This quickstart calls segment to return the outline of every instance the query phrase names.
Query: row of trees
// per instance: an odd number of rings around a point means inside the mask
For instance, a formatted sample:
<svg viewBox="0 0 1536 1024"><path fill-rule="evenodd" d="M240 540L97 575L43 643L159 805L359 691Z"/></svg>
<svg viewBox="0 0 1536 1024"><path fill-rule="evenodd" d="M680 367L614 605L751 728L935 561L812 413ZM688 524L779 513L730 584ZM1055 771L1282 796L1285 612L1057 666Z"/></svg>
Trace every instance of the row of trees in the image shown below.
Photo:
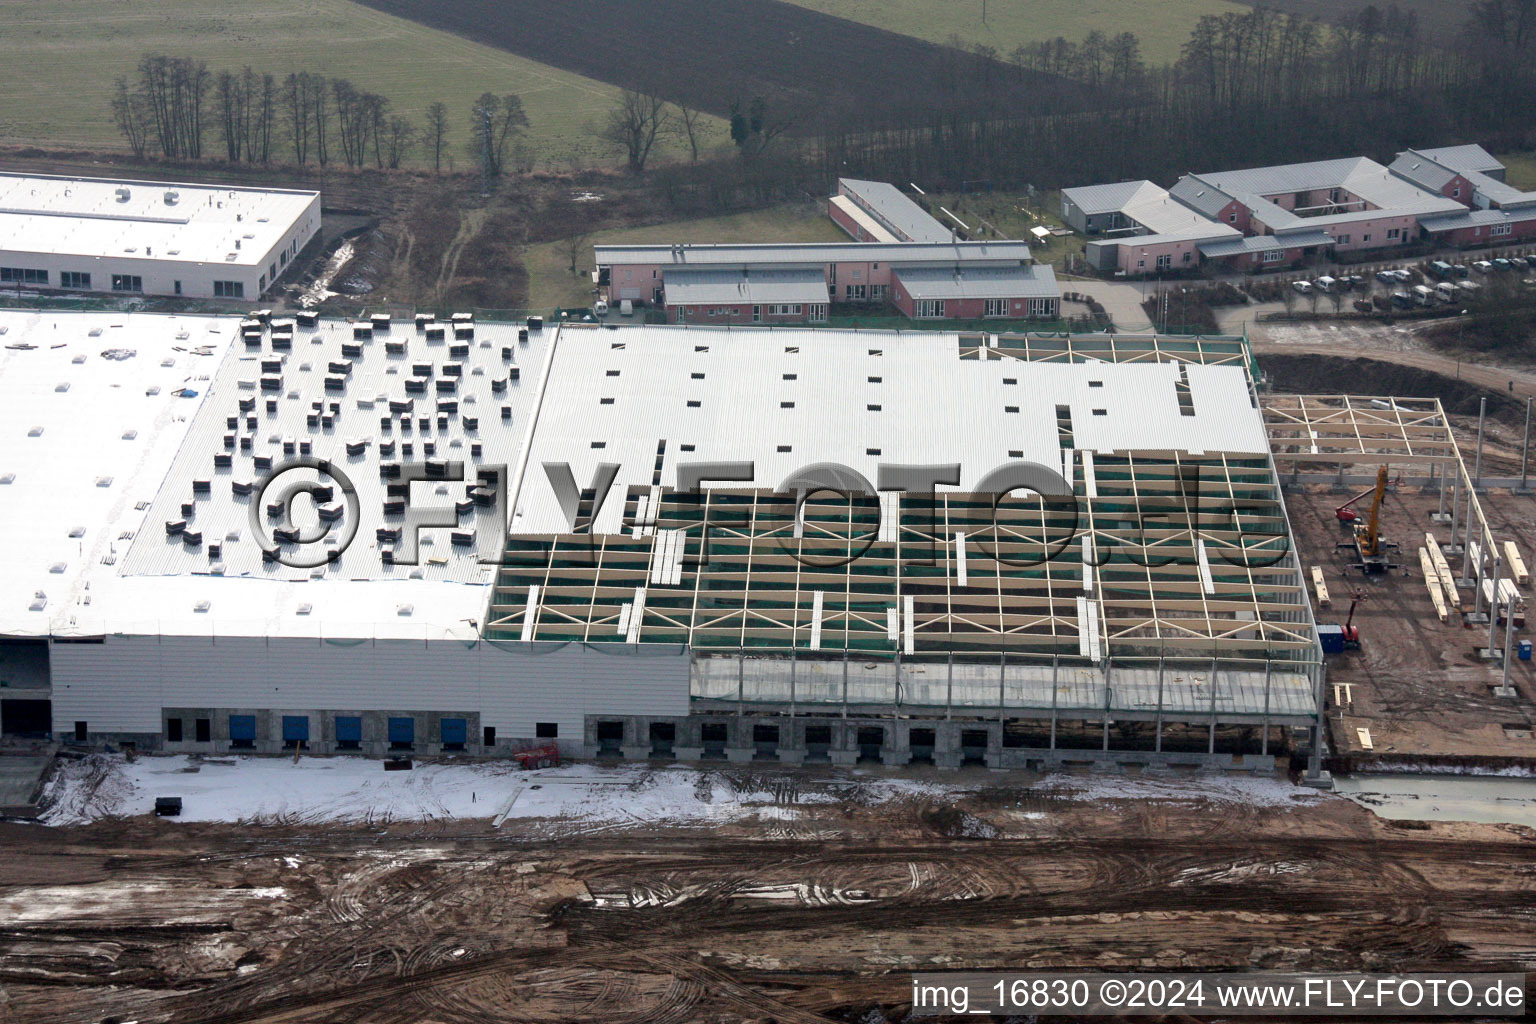
<svg viewBox="0 0 1536 1024"><path fill-rule="evenodd" d="M961 105L896 127L834 126L819 132L807 155L820 161L825 175L854 173L875 178L949 183L986 178L998 185L1032 184L1049 187L1140 177L1169 180L1186 171L1333 157L1345 152L1388 154L1407 146L1473 138L1496 147L1523 148L1535 142L1528 113L1536 104L1536 0L1480 0L1472 5L1463 34L1426 38L1412 12L1369 6L1331 26L1262 8L1200 18L1174 66L1146 67L1132 38L1091 36L1077 44L1059 40L1019 48L1008 59L1021 71L1046 71L1096 85L1085 108L1043 98L1030 110L981 110Z"/></svg>
<svg viewBox="0 0 1536 1024"><path fill-rule="evenodd" d="M726 107L730 139L746 162L758 162L767 149L826 178L838 174L945 183L989 178L996 185L1034 184L1049 187L1129 177L1168 179L1193 168L1293 161L1359 151L1379 153L1461 136L1513 147L1531 144L1528 113L1536 101L1536 0L1474 0L1462 35L1425 38L1412 11L1368 6L1328 25L1261 7L1199 18L1175 65L1149 68L1135 34L1091 32L1076 43L1061 38L1020 46L1007 55L953 38L934 67L914 72L931 78L905 119L877 119L818 98L785 94L737 98ZM203 157L205 134L220 140L225 159L265 162L291 151L293 161L393 167L418 150L440 171L450 147L450 117L443 103L432 103L419 123L393 110L386 98L324 76L301 72L279 79L248 69L214 75L201 62L150 54L132 77L118 80L112 115L135 152L179 159ZM590 133L637 174L646 171L658 141L675 137L698 162L708 118L700 108L671 101L666 89L627 89ZM472 106L464 148L488 176L532 169L527 117L518 96L485 94Z"/></svg>
<svg viewBox="0 0 1536 1024"><path fill-rule="evenodd" d="M211 137L225 160L266 164L289 155L295 164L343 162L350 167L396 168L418 147L439 172L448 153L452 123L445 103L430 103L419 124L393 109L388 97L361 89L348 80L300 71L281 78L251 69L211 73L203 61L149 53L140 62L134 76L117 78L112 101L112 119L137 158L154 155L167 159L200 159ZM531 152L521 143L529 122L521 100L515 93L498 96L487 91L476 100L470 111L466 149L488 176L500 175L510 163L521 170L531 169Z"/></svg>

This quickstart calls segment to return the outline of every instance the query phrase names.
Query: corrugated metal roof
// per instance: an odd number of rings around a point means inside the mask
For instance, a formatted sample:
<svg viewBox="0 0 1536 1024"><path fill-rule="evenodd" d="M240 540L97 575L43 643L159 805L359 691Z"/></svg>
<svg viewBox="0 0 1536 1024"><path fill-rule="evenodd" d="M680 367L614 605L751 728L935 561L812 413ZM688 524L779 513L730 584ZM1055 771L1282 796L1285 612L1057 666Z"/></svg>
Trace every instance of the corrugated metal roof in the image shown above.
<svg viewBox="0 0 1536 1024"><path fill-rule="evenodd" d="M1250 236L1205 243L1199 246L1202 256L1217 258L1254 252L1277 251L1314 246L1332 245L1335 240L1324 231L1305 231L1276 236Z"/></svg>
<svg viewBox="0 0 1536 1024"><path fill-rule="evenodd" d="M891 231L853 201L850 197L843 195L833 195L828 199L829 207L837 209L860 227L867 237L866 241L887 243L900 241Z"/></svg>
<svg viewBox="0 0 1536 1024"><path fill-rule="evenodd" d="M1053 270L1049 265L1026 265L1014 267L917 267L900 269L894 272L913 299L1013 298L1056 298L1061 294Z"/></svg>
<svg viewBox="0 0 1536 1024"><path fill-rule="evenodd" d="M598 266L644 265L681 266L787 266L841 262L927 263L972 262L1007 262L1028 261L1031 257L1028 244L1021 241L973 241L937 244L927 243L809 243L650 245L594 245L595 261Z"/></svg>
<svg viewBox="0 0 1536 1024"><path fill-rule="evenodd" d="M798 469L826 461L852 467L874 483L880 463L960 463L962 492L1021 449L1023 459L1054 467L1061 458L1055 406L1071 406L1075 446L1104 452L1183 451L1262 453L1268 450L1265 432L1241 366L1186 366L1195 415L1181 415L1177 391L1181 366L1171 363L1058 363L960 359L960 337L955 333L634 326L615 332L561 330L533 436L513 521L515 533L536 535L568 532L552 487L539 465L568 462L577 481L587 482L600 462L619 463L619 474L593 528L596 533L620 532L626 490L651 487L659 443L666 445L661 482L672 488L679 461L753 461L757 486L775 487Z"/></svg>
<svg viewBox="0 0 1536 1024"><path fill-rule="evenodd" d="M894 232L900 238L915 242L943 243L952 240L952 232L891 183L844 178L839 180L839 189L851 197L868 212Z"/></svg>
<svg viewBox="0 0 1536 1024"><path fill-rule="evenodd" d="M669 272L665 281L665 301L668 306L716 303L829 303L829 296L824 270L819 267L812 268L735 270L731 269L680 269Z"/></svg>
<svg viewBox="0 0 1536 1024"><path fill-rule="evenodd" d="M1421 149L1412 151L1439 163L1463 172L1469 171L1487 173L1504 170L1504 165L1478 144L1466 144L1455 146Z"/></svg>
<svg viewBox="0 0 1536 1024"><path fill-rule="evenodd" d="M1189 207L1210 218L1216 217L1234 198L1200 176L1191 174L1182 177L1170 191L1171 195Z"/></svg>
<svg viewBox="0 0 1536 1024"><path fill-rule="evenodd" d="M1427 190L1438 192L1458 174L1457 170L1442 164L1422 152L1409 150L1398 154L1388 169L1393 173Z"/></svg>
<svg viewBox="0 0 1536 1024"><path fill-rule="evenodd" d="M1526 223L1536 219L1536 207L1509 210L1494 209L1482 210L1468 210L1421 218L1420 226L1427 231L1439 232L1471 227L1510 223Z"/></svg>
<svg viewBox="0 0 1536 1024"><path fill-rule="evenodd" d="M1418 216L1457 210L1462 205L1453 200L1424 190L1366 157L1350 158L1187 175L1171 191L1179 200L1212 217L1226 204L1223 194L1242 203L1264 224L1275 232L1346 224L1393 215ZM1317 216L1300 216L1265 197L1338 188L1366 202L1371 208Z"/></svg>
<svg viewBox="0 0 1536 1024"><path fill-rule="evenodd" d="M1075 187L1062 190L1062 197L1077 207L1085 214L1096 215L1123 211L1126 205L1140 199L1166 197L1167 191L1145 179L1130 181Z"/></svg>

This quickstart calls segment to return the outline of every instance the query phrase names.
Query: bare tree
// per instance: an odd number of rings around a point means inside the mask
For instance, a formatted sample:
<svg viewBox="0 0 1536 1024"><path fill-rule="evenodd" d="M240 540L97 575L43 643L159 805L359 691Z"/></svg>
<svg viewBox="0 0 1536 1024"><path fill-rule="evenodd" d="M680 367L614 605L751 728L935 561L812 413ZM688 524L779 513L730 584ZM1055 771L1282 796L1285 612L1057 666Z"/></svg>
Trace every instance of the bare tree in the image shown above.
<svg viewBox="0 0 1536 1024"><path fill-rule="evenodd" d="M503 171L507 144L529 124L521 99L514 93L499 98L487 91L477 99L472 107L470 120L472 132L470 151L481 160L484 171L488 177L499 176Z"/></svg>
<svg viewBox="0 0 1536 1024"><path fill-rule="evenodd" d="M625 89L620 98L597 133L598 138L626 156L628 170L634 174L642 174L658 135L670 122L670 111L664 99L652 93Z"/></svg>
<svg viewBox="0 0 1536 1024"><path fill-rule="evenodd" d="M442 152L445 144L448 130L448 114L446 105L439 101L428 105L423 138L432 151L434 166L434 173L440 173L441 169Z"/></svg>
<svg viewBox="0 0 1536 1024"><path fill-rule="evenodd" d="M696 108L682 103L675 105L676 115L673 128L677 135L688 143L690 150L690 163L698 163L699 145L704 125L704 112Z"/></svg>
<svg viewBox="0 0 1536 1024"><path fill-rule="evenodd" d="M387 130L387 162L390 169L398 169L403 158L415 141L416 130L410 121L402 116L396 115L389 119Z"/></svg>
<svg viewBox="0 0 1536 1024"><path fill-rule="evenodd" d="M123 135L135 157L144 158L147 149L149 126L146 104L141 94L131 90L125 77L119 76L115 83L111 109L114 123Z"/></svg>
<svg viewBox="0 0 1536 1024"><path fill-rule="evenodd" d="M325 76L313 75L310 79L311 113L313 128L313 139L317 161L323 167L327 165L330 154L329 150L331 117L330 92Z"/></svg>

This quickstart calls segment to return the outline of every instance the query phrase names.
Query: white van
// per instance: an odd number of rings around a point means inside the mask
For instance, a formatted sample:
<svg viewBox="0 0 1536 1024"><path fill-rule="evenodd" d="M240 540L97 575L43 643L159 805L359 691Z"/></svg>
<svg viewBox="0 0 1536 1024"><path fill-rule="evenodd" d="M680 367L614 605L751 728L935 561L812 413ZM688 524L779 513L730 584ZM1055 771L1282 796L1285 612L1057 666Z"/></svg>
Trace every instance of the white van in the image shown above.
<svg viewBox="0 0 1536 1024"><path fill-rule="evenodd" d="M1292 286L1294 290L1302 294L1307 294L1311 291L1313 286L1310 282L1303 280L1297 280L1292 282Z"/></svg>
<svg viewBox="0 0 1536 1024"><path fill-rule="evenodd" d="M605 300L599 299L594 303L593 312L595 316L601 318L607 315L609 311L609 303Z"/></svg>
<svg viewBox="0 0 1536 1024"><path fill-rule="evenodd" d="M632 316L634 312L634 306L632 300L628 299L621 299L619 307L619 312L621 316L626 317Z"/></svg>
<svg viewBox="0 0 1536 1024"><path fill-rule="evenodd" d="M1433 304L1437 295L1434 290L1424 285L1415 285L1412 290L1412 294L1417 305L1424 306L1429 306Z"/></svg>
<svg viewBox="0 0 1536 1024"><path fill-rule="evenodd" d="M1449 281L1443 281L1436 285L1435 290L1435 294L1439 301L1449 304L1455 302L1458 292L1456 285Z"/></svg>
<svg viewBox="0 0 1536 1024"><path fill-rule="evenodd" d="M1315 286L1324 292L1333 292L1337 283L1336 279L1331 276L1325 275L1316 279Z"/></svg>

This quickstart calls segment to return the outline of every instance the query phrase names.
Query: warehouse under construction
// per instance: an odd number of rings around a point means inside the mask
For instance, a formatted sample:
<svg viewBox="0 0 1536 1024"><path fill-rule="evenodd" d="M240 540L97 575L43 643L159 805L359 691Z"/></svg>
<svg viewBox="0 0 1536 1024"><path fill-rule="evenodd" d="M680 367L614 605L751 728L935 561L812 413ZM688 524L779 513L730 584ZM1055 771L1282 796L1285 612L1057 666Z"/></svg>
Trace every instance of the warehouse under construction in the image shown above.
<svg viewBox="0 0 1536 1024"><path fill-rule="evenodd" d="M59 737L193 753L231 750L503 755L553 741L567 754L834 763L1193 765L1266 771L1301 747L1317 756L1325 680L1306 573L1296 552L1246 340L751 328L539 326L380 316L355 321L44 312L1 312L5 522L14 542L2 555L4 667L16 718L40 712Z"/></svg>

